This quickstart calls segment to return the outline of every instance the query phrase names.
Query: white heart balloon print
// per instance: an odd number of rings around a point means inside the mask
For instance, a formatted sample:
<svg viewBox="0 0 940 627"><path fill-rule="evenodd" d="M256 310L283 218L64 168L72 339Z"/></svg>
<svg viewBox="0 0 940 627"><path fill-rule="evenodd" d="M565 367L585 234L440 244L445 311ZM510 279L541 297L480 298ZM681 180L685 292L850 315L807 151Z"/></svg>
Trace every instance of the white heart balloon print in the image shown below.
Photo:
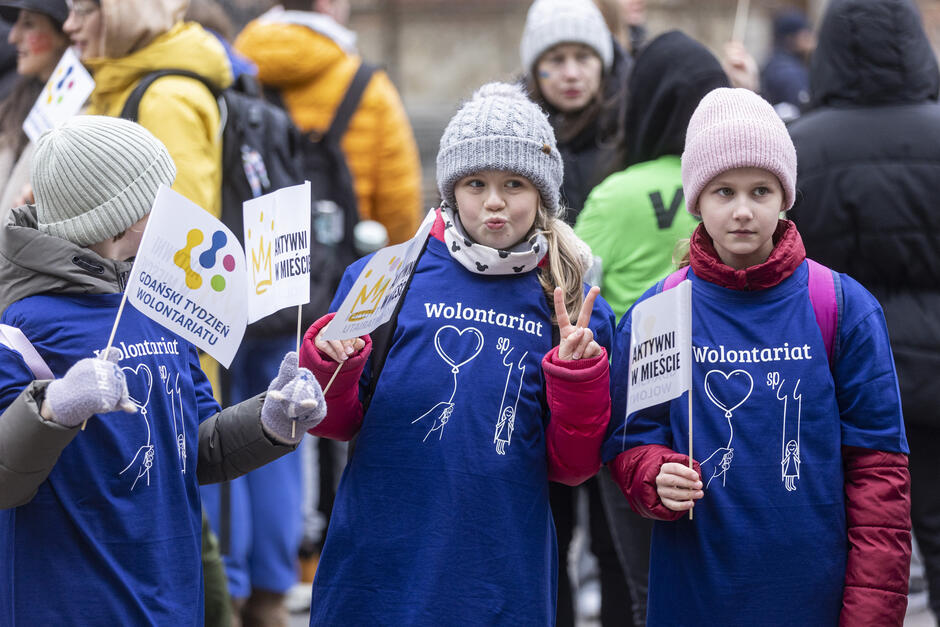
<svg viewBox="0 0 940 627"><path fill-rule="evenodd" d="M726 418L731 418L733 411L742 405L749 397L753 390L753 379L749 373L740 369L726 373L720 370L712 370L707 373L704 380L704 389L709 400L724 412Z"/></svg>

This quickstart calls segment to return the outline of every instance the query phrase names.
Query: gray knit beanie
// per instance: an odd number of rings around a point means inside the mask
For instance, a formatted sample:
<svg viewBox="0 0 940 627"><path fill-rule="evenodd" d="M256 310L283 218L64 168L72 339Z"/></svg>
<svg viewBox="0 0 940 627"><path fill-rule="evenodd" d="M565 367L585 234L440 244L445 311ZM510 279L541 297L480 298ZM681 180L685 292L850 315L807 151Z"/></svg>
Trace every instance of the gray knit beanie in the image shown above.
<svg viewBox="0 0 940 627"><path fill-rule="evenodd" d="M520 55L524 72L530 73L539 57L553 46L564 43L578 43L586 45L594 49L602 61L605 71L610 69L613 59L613 47L612 36L599 9L591 0L535 0L528 12L520 45Z"/></svg>
<svg viewBox="0 0 940 627"><path fill-rule="evenodd" d="M468 175L487 170L495 170L515 172L532 182L539 191L545 208L557 215L561 212L559 198L563 175L563 165L552 128L545 113L525 95L521 86L495 82L481 86L448 123L441 140L437 161L437 183L442 198L451 208L456 208L454 189L456 182Z"/></svg>
<svg viewBox="0 0 940 627"><path fill-rule="evenodd" d="M175 179L176 168L165 146L142 126L124 119L102 116L76 116L61 126L45 132L39 139L31 164L31 182L35 196L39 231L66 239L80 246L101 242L118 235L149 213L160 184L171 185Z"/></svg>

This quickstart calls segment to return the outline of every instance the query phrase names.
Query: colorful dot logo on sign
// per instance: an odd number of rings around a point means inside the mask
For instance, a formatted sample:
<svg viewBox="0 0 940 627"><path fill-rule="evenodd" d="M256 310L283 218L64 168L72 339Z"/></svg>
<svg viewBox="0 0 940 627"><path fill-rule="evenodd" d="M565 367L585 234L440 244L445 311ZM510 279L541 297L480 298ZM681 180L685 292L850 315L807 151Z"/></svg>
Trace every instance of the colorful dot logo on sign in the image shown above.
<svg viewBox="0 0 940 627"><path fill-rule="evenodd" d="M208 269L214 267L216 263L216 258L217 254L227 241L227 237L223 231L219 230L212 234L212 240L210 248L199 255L199 262L202 267Z"/></svg>
<svg viewBox="0 0 940 627"><path fill-rule="evenodd" d="M219 230L212 234L212 240L210 248L199 255L199 262L202 267L208 269L215 267L222 248L226 245L228 238L223 231ZM224 290L226 285L225 278L219 274L215 274L210 280L210 285L214 291L220 292ZM232 272L235 267L235 258L230 254L226 254L221 259L223 268L228 272Z"/></svg>
<svg viewBox="0 0 940 627"><path fill-rule="evenodd" d="M198 264L207 270L215 267L220 260L222 267L227 272L235 271L236 259L232 254L223 254L221 250L228 241L227 235L219 229L212 234L210 247L198 255ZM175 264L184 270L186 274L186 285L191 289L198 289L202 284L202 278L190 265L193 248L203 242L204 234L199 229L191 229L187 235L187 246L176 252L173 259ZM214 274L209 280L209 285L214 291L221 292L226 288L227 283L225 277L220 274Z"/></svg>
<svg viewBox="0 0 940 627"><path fill-rule="evenodd" d="M187 234L187 239L186 246L175 253L173 257L174 264L181 268L185 274L185 282L188 288L195 290L202 286L202 277L191 268L191 259L192 249L204 241L204 235L199 229L191 229Z"/></svg>

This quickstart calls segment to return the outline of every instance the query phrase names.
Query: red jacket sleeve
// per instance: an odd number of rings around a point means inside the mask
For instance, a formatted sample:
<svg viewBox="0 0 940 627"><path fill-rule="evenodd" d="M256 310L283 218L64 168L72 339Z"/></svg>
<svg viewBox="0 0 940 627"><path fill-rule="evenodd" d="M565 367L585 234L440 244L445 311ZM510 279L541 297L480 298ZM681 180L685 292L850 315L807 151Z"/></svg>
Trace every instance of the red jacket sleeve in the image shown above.
<svg viewBox="0 0 940 627"><path fill-rule="evenodd" d="M363 418L362 406L359 397L359 380L368 357L372 349L371 338L367 335L362 337L365 342L364 348L345 362L326 394L327 413L324 419L315 427L308 432L314 435L347 442L356 434L361 426ZM338 364L316 348L314 341L316 337L335 315L330 313L314 322L305 334L300 348L299 365L312 371L321 386L325 388L335 372Z"/></svg>
<svg viewBox="0 0 940 627"><path fill-rule="evenodd" d="M840 627L902 626L905 616L911 551L910 480L906 455L844 445L842 450L845 476L845 498L849 550L847 559Z"/></svg>
<svg viewBox="0 0 940 627"><path fill-rule="evenodd" d="M610 418L609 365L606 351L602 349L602 354L592 359L562 360L558 357L558 347L554 347L543 359L542 366L546 382L546 392L550 418L546 431L549 479L569 485L577 485L597 473L601 465L600 450Z"/></svg>
<svg viewBox="0 0 940 627"><path fill-rule="evenodd" d="M609 463L612 476L626 497L632 509L642 516L653 519L668 521L677 520L688 512L671 510L664 506L659 497L656 485L656 479L663 464L670 462L680 463L684 465L688 463L688 456L677 453L665 446L653 444L636 447L626 450ZM698 462L693 459L693 467L701 480L701 470Z"/></svg>

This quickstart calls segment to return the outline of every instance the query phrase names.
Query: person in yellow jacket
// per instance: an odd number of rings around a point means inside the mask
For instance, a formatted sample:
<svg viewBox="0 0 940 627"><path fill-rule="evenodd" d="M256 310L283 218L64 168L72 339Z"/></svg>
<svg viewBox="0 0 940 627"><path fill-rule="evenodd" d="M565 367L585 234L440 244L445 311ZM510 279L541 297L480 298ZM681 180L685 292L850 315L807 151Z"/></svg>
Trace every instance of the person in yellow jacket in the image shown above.
<svg viewBox="0 0 940 627"><path fill-rule="evenodd" d="M232 80L230 67L223 48L215 37L196 24L182 21L188 2L183 0L70 0L70 15L63 27L84 64L89 68L96 82L86 113L117 117L134 88L143 77L154 71L167 68L187 70L197 73L221 89L228 86ZM205 85L192 77L168 76L157 81L145 93L140 103L137 121L166 145L179 173L173 188L217 217L221 214L221 157L220 112L215 98Z"/></svg>
<svg viewBox="0 0 940 627"><path fill-rule="evenodd" d="M326 130L361 61L355 50L355 34L340 23L348 16L348 4L341 0L286 0L245 27L234 42L235 49L256 64L260 83L279 90L294 122L305 132ZM387 228L391 245L413 237L421 216L421 187L418 151L411 127L396 89L385 72L377 71L372 77L341 141L341 146L352 174L361 219L378 220Z"/></svg>
<svg viewBox="0 0 940 627"><path fill-rule="evenodd" d="M154 71L170 68L193 71L221 89L231 85L232 73L224 49L216 38L197 24L182 21L189 0L69 0L70 13L63 27L83 63L93 75L96 84L85 113L118 117L131 93L142 78ZM217 217L221 216L221 117L216 99L206 86L192 77L169 76L156 81L144 94L139 106L137 121L167 146L179 174L172 188Z"/></svg>

